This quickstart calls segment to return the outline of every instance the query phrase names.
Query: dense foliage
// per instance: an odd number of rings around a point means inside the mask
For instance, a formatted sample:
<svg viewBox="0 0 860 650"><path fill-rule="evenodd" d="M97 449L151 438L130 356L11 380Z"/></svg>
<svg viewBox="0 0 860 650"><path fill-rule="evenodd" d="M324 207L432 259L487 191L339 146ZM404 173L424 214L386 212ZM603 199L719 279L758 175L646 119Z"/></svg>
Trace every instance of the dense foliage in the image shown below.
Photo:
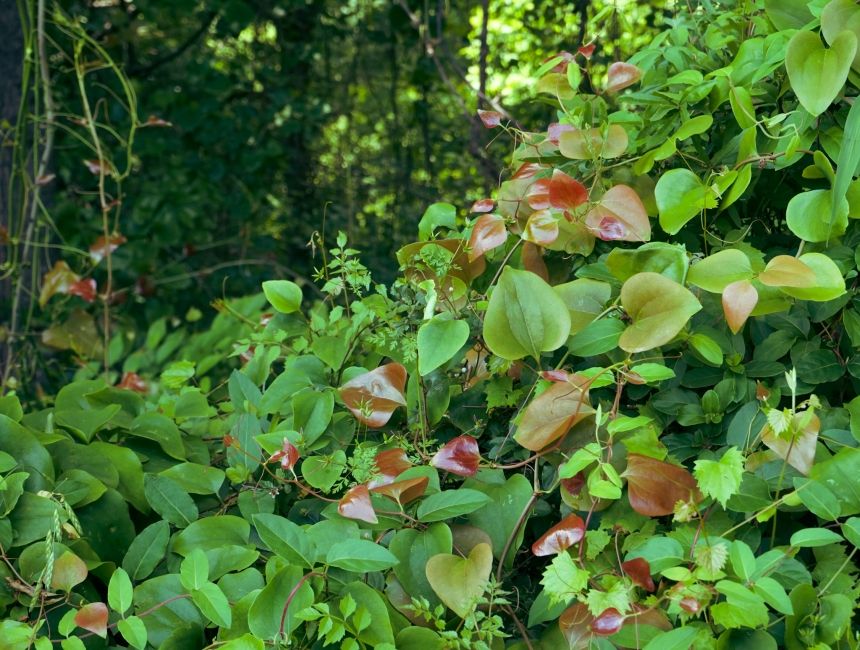
<svg viewBox="0 0 860 650"><path fill-rule="evenodd" d="M190 335L177 318L153 322L142 344L111 345L109 383L86 365L45 409L23 404L14 393L0 398L1 539L0 644L10 647L261 648L267 647L414 648L855 648L857 635L860 441L860 315L856 301L860 198L860 107L851 96L860 88L860 7L850 0L711 2L677 15L651 43L603 71L591 64L601 42L553 57L535 72L536 88L558 111L552 124L527 133L498 111L480 110L482 125L513 144L511 171L492 196L455 205L433 202L418 224L418 240L398 250L399 278L387 285L376 283L344 232L326 249L316 287L279 278L262 283L263 295L222 302L210 331ZM63 296L81 279L66 275L44 299Z"/></svg>

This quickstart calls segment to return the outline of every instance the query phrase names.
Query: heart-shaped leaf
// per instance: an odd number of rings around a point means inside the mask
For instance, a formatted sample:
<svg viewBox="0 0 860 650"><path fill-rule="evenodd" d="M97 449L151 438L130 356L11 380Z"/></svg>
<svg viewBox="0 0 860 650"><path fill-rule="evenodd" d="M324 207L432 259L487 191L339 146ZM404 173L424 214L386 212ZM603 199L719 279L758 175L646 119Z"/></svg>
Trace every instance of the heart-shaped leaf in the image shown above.
<svg viewBox="0 0 860 650"><path fill-rule="evenodd" d="M367 522L373 524L377 523L378 519L371 503L370 494L368 488L364 485L357 485L349 490L338 502L338 511L341 516L348 518Z"/></svg>
<svg viewBox="0 0 860 650"><path fill-rule="evenodd" d="M535 210L544 210L550 208L550 184L551 180L548 178L543 178L535 181L529 188L526 197L529 207Z"/></svg>
<svg viewBox="0 0 860 650"><path fill-rule="evenodd" d="M575 129L561 133L559 137L559 150L564 157L577 160L592 160L598 158L610 159L621 156L627 149L629 140L627 133L624 128L617 124L613 124L604 129L599 128L585 129Z"/></svg>
<svg viewBox="0 0 860 650"><path fill-rule="evenodd" d="M724 249L705 258L690 267L687 278L688 282L712 293L721 293L727 285L740 280L747 280L753 277L753 272L750 261L747 255L738 249Z"/></svg>
<svg viewBox="0 0 860 650"><path fill-rule="evenodd" d="M608 608L591 621L590 627L593 633L598 636L608 636L616 633L620 630L624 623L625 618L616 608Z"/></svg>
<svg viewBox="0 0 860 650"><path fill-rule="evenodd" d="M827 42L832 45L842 31L849 30L853 32L860 43L860 8L854 0L830 0L826 5L821 13L821 32ZM860 46L855 54L852 66L855 70L860 69Z"/></svg>
<svg viewBox="0 0 860 650"><path fill-rule="evenodd" d="M107 627L109 615L108 607L103 602L96 602L85 605L77 611L74 617L74 624L103 638L107 637Z"/></svg>
<svg viewBox="0 0 860 650"><path fill-rule="evenodd" d="M815 285L816 277L814 271L808 266L797 258L787 255L778 255L769 261L764 271L758 276L758 280L764 285L779 287L810 287Z"/></svg>
<svg viewBox="0 0 860 650"><path fill-rule="evenodd" d="M504 219L501 216L493 214L487 214L479 218L475 223L469 241L469 250L468 257L470 262L474 261L489 251L504 245L507 239L507 232Z"/></svg>
<svg viewBox="0 0 860 650"><path fill-rule="evenodd" d="M557 168L554 172L549 184L549 200L551 207L561 210L574 210L588 201L588 192L584 185L579 182Z"/></svg>
<svg viewBox="0 0 860 650"><path fill-rule="evenodd" d="M704 210L716 207L718 202L717 196L712 187L705 185L696 174L687 169L674 169L666 172L661 176L655 188L655 198L659 213L659 222L662 229L669 234L676 234L689 221Z"/></svg>
<svg viewBox="0 0 860 650"><path fill-rule="evenodd" d="M476 439L468 435L462 435L452 439L441 448L433 457L430 463L433 467L462 476L472 476L477 472L480 460L480 453Z"/></svg>
<svg viewBox="0 0 860 650"><path fill-rule="evenodd" d="M451 554L438 554L428 560L426 566L426 576L431 587L445 605L461 618L465 618L473 609L484 592L491 572L493 560L492 550L487 543L479 543L473 548L468 557L464 558Z"/></svg>
<svg viewBox="0 0 860 650"><path fill-rule="evenodd" d="M419 329L417 338L419 374L424 376L451 360L454 356L468 341L470 330L469 325L463 320L453 320L449 314L440 314L425 322Z"/></svg>
<svg viewBox="0 0 860 650"><path fill-rule="evenodd" d="M825 302L839 297L846 292L845 281L839 268L829 256L821 253L806 253L797 258L815 273L815 284L810 287L794 287L786 286L780 287L780 291L788 295L802 300L819 301Z"/></svg>
<svg viewBox="0 0 860 650"><path fill-rule="evenodd" d="M531 402L522 413L514 438L520 445L532 451L539 451L566 434L576 423L593 414L594 410L590 405L586 379L579 375L571 375L571 381L563 383L554 383Z"/></svg>
<svg viewBox="0 0 860 650"><path fill-rule="evenodd" d="M368 488L372 488L391 483L395 480L398 475L410 468L412 464L408 459L406 451L398 447L377 453L374 460L377 476L368 483Z"/></svg>
<svg viewBox="0 0 860 650"><path fill-rule="evenodd" d="M53 573L51 577L51 588L69 592L77 585L85 581L88 574L88 570L84 561L71 551L67 551L54 561Z"/></svg>
<svg viewBox="0 0 860 650"><path fill-rule="evenodd" d="M656 587L651 575L650 566L646 559L640 557L626 561L621 564L621 569L623 573L629 577L634 584L641 587L650 593L655 591Z"/></svg>
<svg viewBox="0 0 860 650"><path fill-rule="evenodd" d="M615 62L610 65L607 74L607 79L606 92L613 93L635 84L641 77L642 73L640 69L634 65L623 62Z"/></svg>
<svg viewBox="0 0 860 650"><path fill-rule="evenodd" d="M608 283L588 278L581 278L564 284L555 286L554 289L567 306L571 321L571 334L575 334L582 330L602 312L611 295L611 287Z"/></svg>
<svg viewBox="0 0 860 650"><path fill-rule="evenodd" d="M302 300L302 291L295 283L285 280L274 280L262 282L262 288L267 299L274 308L278 311L285 314L291 313L300 309Z"/></svg>
<svg viewBox="0 0 860 650"><path fill-rule="evenodd" d="M741 280L727 285L722 291L722 304L726 321L731 331L736 334L742 329L747 319L758 303L758 293L754 286L747 280Z"/></svg>
<svg viewBox="0 0 860 650"><path fill-rule="evenodd" d="M842 30L832 41L829 49L824 46L818 33L806 31L798 31L790 40L786 51L785 64L791 85L802 106L815 117L827 109L843 88L857 50L857 38L852 31Z"/></svg>
<svg viewBox="0 0 860 650"><path fill-rule="evenodd" d="M651 235L651 225L645 208L635 190L625 185L615 185L604 194L597 205L589 211L586 217L586 223L589 228L599 239L606 240L639 241L645 242L649 240Z"/></svg>
<svg viewBox="0 0 860 650"><path fill-rule="evenodd" d="M652 517L673 514L676 502L698 501L702 498L694 478L686 469L673 464L637 454L628 454L628 466L622 476L627 477L628 487L628 497L632 508L640 514Z"/></svg>
<svg viewBox="0 0 860 650"><path fill-rule="evenodd" d="M505 359L514 360L529 356L539 359L541 352L557 350L566 342L570 331L570 318L565 304L546 282L533 273L506 267L493 291L485 317L483 333L486 344L493 353Z"/></svg>
<svg viewBox="0 0 860 650"><path fill-rule="evenodd" d="M582 540L585 535L586 529L585 522L575 514L570 514L557 524L544 533L531 547L532 553L536 556L546 556L560 553Z"/></svg>
<svg viewBox="0 0 860 650"><path fill-rule="evenodd" d="M633 322L622 333L618 345L624 350L631 353L646 351L668 343L684 328L688 320L703 307L691 292L679 284L662 275L651 272L635 274L623 284L621 292L621 304Z"/></svg>
<svg viewBox="0 0 860 650"><path fill-rule="evenodd" d="M840 204L834 210L833 201L833 194L831 190L818 189L797 194L790 200L786 209L786 222L789 228L798 238L811 242L827 242L830 238L840 236L845 233L848 225L849 204L847 199L842 198Z"/></svg>
<svg viewBox="0 0 860 650"><path fill-rule="evenodd" d="M404 394L407 374L405 368L400 363L389 363L354 378L340 388L340 395L346 406L359 421L371 428L379 428L386 424L397 407L406 405Z"/></svg>
<svg viewBox="0 0 860 650"><path fill-rule="evenodd" d="M434 606L440 603L426 578L426 563L433 556L451 553L453 543L451 530L447 524L440 522L431 524L421 531L410 528L401 529L395 533L389 544L389 550L400 561L392 570L409 596L429 598Z"/></svg>

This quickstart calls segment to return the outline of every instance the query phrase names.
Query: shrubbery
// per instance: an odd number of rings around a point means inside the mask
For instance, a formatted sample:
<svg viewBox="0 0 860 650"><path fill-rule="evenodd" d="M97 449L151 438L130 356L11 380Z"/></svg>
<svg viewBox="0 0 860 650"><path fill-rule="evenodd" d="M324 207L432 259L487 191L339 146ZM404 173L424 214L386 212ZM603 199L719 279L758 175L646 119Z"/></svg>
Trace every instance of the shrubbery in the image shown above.
<svg viewBox="0 0 860 650"><path fill-rule="evenodd" d="M515 139L511 173L494 197L473 204L468 220L450 204L434 204L421 220L419 241L398 251L402 275L391 287L376 286L343 236L327 254L319 274L322 302L287 280L263 284L273 314L261 314L262 298L223 306L216 334L183 343L161 323L151 330L143 349L127 358L120 388L83 376L60 391L50 408L25 412L14 395L0 399L2 585L0 646L79 647L248 648L275 646L363 648L613 647L682 648L857 647L852 617L859 594L853 557L860 542L860 401L854 397L860 370L860 315L855 304L860 207L860 109L849 96L860 86L859 7L848 0L825 2L702 3L628 62L594 71L589 47L553 58L537 74L540 96L558 105L558 122L537 133L521 132L490 111L481 119ZM231 319L245 327L232 351L243 363L221 384L218 346ZM174 358L159 376L146 373Z"/></svg>

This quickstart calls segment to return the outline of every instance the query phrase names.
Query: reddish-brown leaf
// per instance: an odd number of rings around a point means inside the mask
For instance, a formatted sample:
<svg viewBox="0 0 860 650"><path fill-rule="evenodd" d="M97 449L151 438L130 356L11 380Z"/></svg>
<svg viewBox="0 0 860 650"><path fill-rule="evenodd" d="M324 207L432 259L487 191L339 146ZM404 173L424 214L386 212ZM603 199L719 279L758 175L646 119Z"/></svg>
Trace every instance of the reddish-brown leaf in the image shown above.
<svg viewBox="0 0 860 650"><path fill-rule="evenodd" d="M109 254L114 252L120 245L125 244L127 240L122 234L114 233L107 238L103 236L98 237L95 241L89 248L89 253L91 258L95 263L99 263L103 259Z"/></svg>
<svg viewBox="0 0 860 650"><path fill-rule="evenodd" d="M637 513L647 516L661 516L673 514L676 502L700 501L702 497L693 476L684 468L673 464L637 454L628 454L627 467L622 476L626 477L628 482L628 496L631 506Z"/></svg>
<svg viewBox="0 0 860 650"><path fill-rule="evenodd" d="M593 635L591 624L594 619L586 604L577 602L565 610L559 618L559 627L562 634L567 642L569 650L583 650L590 647Z"/></svg>
<svg viewBox="0 0 860 650"><path fill-rule="evenodd" d="M484 213L491 212L495 205L494 199L490 198L484 198L474 202L470 210L471 213Z"/></svg>
<svg viewBox="0 0 860 650"><path fill-rule="evenodd" d="M285 438L282 444L282 449L277 451L269 458L267 462L280 462L281 466L284 470L292 470L296 463L300 457L299 451L292 442Z"/></svg>
<svg viewBox="0 0 860 650"><path fill-rule="evenodd" d="M563 370L548 370L546 371L541 371L540 374L541 378L548 381L557 382L568 382L570 379L570 374Z"/></svg>
<svg viewBox="0 0 860 650"><path fill-rule="evenodd" d="M91 159L85 159L83 162L91 174L98 175L103 174L107 175L111 172L105 160Z"/></svg>
<svg viewBox="0 0 860 650"><path fill-rule="evenodd" d="M687 596L681 599L679 603L680 607L689 613L696 614L699 610L701 606L698 600L692 597Z"/></svg>
<svg viewBox="0 0 860 650"><path fill-rule="evenodd" d="M631 579L633 583L641 587L650 593L655 591L655 584L651 576L650 565L644 558L635 558L621 564L622 572L627 575Z"/></svg>
<svg viewBox="0 0 860 650"><path fill-rule="evenodd" d="M371 489L394 482L397 476L411 467L412 463L408 460L406 452L401 448L393 448L377 453L374 462L377 472L377 477L368 483L368 487Z"/></svg>
<svg viewBox="0 0 860 650"><path fill-rule="evenodd" d="M749 316L757 304L759 296L754 286L747 280L740 280L731 283L724 288L722 294L722 305L727 324L732 332L736 334L742 329Z"/></svg>
<svg viewBox="0 0 860 650"><path fill-rule="evenodd" d="M651 231L650 222L645 208L637 193L631 187L624 185L616 185L609 189L601 198L597 206L590 210L586 217L586 223L590 230L599 238L605 241L619 240L628 241L650 241Z"/></svg>
<svg viewBox="0 0 860 650"><path fill-rule="evenodd" d="M424 476L396 481L371 488L371 491L388 497L404 506L420 497L425 493L429 481L428 477Z"/></svg>
<svg viewBox="0 0 860 650"><path fill-rule="evenodd" d="M93 302L96 296L97 291L97 287L95 279L89 278L76 281L69 285L68 294L77 296L89 303Z"/></svg>
<svg viewBox="0 0 860 650"><path fill-rule="evenodd" d="M502 115L498 111L488 110L482 110L478 109L477 113L481 121L486 128L495 128L501 124Z"/></svg>
<svg viewBox="0 0 860 650"><path fill-rule="evenodd" d="M347 407L359 421L371 428L380 428L386 424L397 407L406 405L404 394L407 375L405 367L398 363L390 363L358 376L340 387L340 395Z"/></svg>
<svg viewBox="0 0 860 650"><path fill-rule="evenodd" d="M607 82L606 91L612 93L619 91L636 83L641 78L642 74L641 70L637 67L631 64L622 62L616 62L610 65L607 75Z"/></svg>
<svg viewBox="0 0 860 650"><path fill-rule="evenodd" d="M359 520L374 524L379 522L371 503L370 494L368 488L364 485L357 485L349 490L340 500L338 504L338 512L343 516L350 519Z"/></svg>
<svg viewBox="0 0 860 650"><path fill-rule="evenodd" d="M526 241L542 246L549 246L559 237L559 228L558 221L549 209L545 209L533 213L528 219L522 237Z"/></svg>
<svg viewBox="0 0 860 650"><path fill-rule="evenodd" d="M615 608L607 608L591 622L590 627L594 634L600 636L609 636L618 632L624 624L625 617Z"/></svg>
<svg viewBox="0 0 860 650"><path fill-rule="evenodd" d="M551 179L547 178L543 178L536 181L531 185L526 195L527 202L533 210L544 210L550 208L550 187Z"/></svg>
<svg viewBox="0 0 860 650"><path fill-rule="evenodd" d="M578 51L582 56L588 60L590 60L595 50L596 44L592 42L579 48L578 47Z"/></svg>
<svg viewBox="0 0 860 650"><path fill-rule="evenodd" d="M131 390L135 392L144 393L144 394L148 392L148 385L137 373L131 372L125 372L123 375L118 387L122 389Z"/></svg>
<svg viewBox="0 0 860 650"><path fill-rule="evenodd" d="M475 223L469 241L469 250L468 257L470 262L482 256L487 252L501 246L506 242L508 233L505 224L504 218L498 215L492 214L487 214L480 217Z"/></svg>
<svg viewBox="0 0 860 650"><path fill-rule="evenodd" d="M539 557L558 554L577 543L584 537L586 530L585 522L575 514L570 514L557 524L544 533L531 547L532 553Z"/></svg>
<svg viewBox="0 0 860 650"><path fill-rule="evenodd" d="M573 476L573 477L561 480L561 487L566 491L573 496L579 495L586 483L586 478L585 473L582 471Z"/></svg>
<svg viewBox="0 0 860 650"><path fill-rule="evenodd" d="M554 383L528 405L521 416L514 439L522 446L532 451L540 451L567 433L576 423L593 414L594 410L590 404L587 388L587 379L573 373L568 383Z"/></svg>
<svg viewBox="0 0 860 650"><path fill-rule="evenodd" d="M547 282L549 281L549 273L546 265L543 259L543 248L527 241L523 246L521 253L521 261L523 268L537 275Z"/></svg>
<svg viewBox="0 0 860 650"><path fill-rule="evenodd" d="M55 179L56 175L54 174L46 174L37 177L35 181L36 185L40 186L44 186L48 184Z"/></svg>
<svg viewBox="0 0 860 650"><path fill-rule="evenodd" d="M560 170L555 169L549 184L549 197L550 205L554 208L562 210L573 210L582 205L588 201L588 190L579 182Z"/></svg>
<svg viewBox="0 0 860 650"><path fill-rule="evenodd" d="M144 124L144 126L155 127L171 127L172 123L157 117L153 115L150 115L147 120Z"/></svg>
<svg viewBox="0 0 860 650"><path fill-rule="evenodd" d="M567 51L560 51L559 53L544 60L542 63L546 63L555 58L561 57L561 61L554 66L549 72L565 73L567 69L569 62L573 60L573 55Z"/></svg>
<svg viewBox="0 0 860 650"><path fill-rule="evenodd" d="M799 259L788 255L778 255L769 261L765 269L758 277L759 281L768 286L781 287L797 287L801 288L815 286L817 279L815 273L809 266Z"/></svg>
<svg viewBox="0 0 860 650"><path fill-rule="evenodd" d="M519 180L531 178L544 169L545 167L538 163L525 163L519 167L512 177L515 180Z"/></svg>
<svg viewBox="0 0 860 650"><path fill-rule="evenodd" d="M548 126L547 133L547 140L553 144L558 145L561 134L568 131L574 130L575 126L568 124L556 123L552 123Z"/></svg>
<svg viewBox="0 0 860 650"><path fill-rule="evenodd" d="M433 457L430 464L434 467L457 475L469 477L477 473L480 460L479 448L476 439L468 435L461 435L451 440L442 447Z"/></svg>
<svg viewBox="0 0 860 650"><path fill-rule="evenodd" d="M44 275L42 279L42 286L39 298L39 304L43 307L52 296L56 294L68 294L71 286L80 280L79 276L73 272L65 261L60 260L54 263L53 268Z"/></svg>
<svg viewBox="0 0 860 650"><path fill-rule="evenodd" d="M76 625L101 637L106 639L109 613L107 606L103 603L98 602L87 604L77 611L74 617L74 621Z"/></svg>

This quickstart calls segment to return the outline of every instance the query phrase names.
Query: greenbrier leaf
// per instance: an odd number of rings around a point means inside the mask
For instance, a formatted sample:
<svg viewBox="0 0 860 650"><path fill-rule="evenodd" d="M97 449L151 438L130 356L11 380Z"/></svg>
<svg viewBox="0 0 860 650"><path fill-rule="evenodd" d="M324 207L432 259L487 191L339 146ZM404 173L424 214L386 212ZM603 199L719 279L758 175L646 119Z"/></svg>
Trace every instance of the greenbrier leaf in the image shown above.
<svg viewBox="0 0 860 650"><path fill-rule="evenodd" d="M302 299L302 291L294 282L284 280L263 281L262 286L265 296L272 306L278 311L285 314L297 311L300 308Z"/></svg>
<svg viewBox="0 0 860 650"><path fill-rule="evenodd" d="M818 189L800 193L796 195L790 200L786 209L786 219L788 227L798 238L811 242L825 242L831 237L837 237L845 233L848 223L849 205L847 199L842 198L837 205L833 205L833 192L829 190Z"/></svg>
<svg viewBox="0 0 860 650"><path fill-rule="evenodd" d="M451 360L454 356L465 344L469 337L470 330L468 324L464 321L451 319L450 315L439 315L426 322L420 327L417 337L419 373L424 376Z"/></svg>
<svg viewBox="0 0 860 650"><path fill-rule="evenodd" d="M661 176L655 188L655 198L659 212L659 222L662 229L669 234L675 234L689 221L705 209L716 207L718 202L717 195L711 187L704 185L697 175L686 169L674 169L668 171Z"/></svg>
<svg viewBox="0 0 860 650"><path fill-rule="evenodd" d="M806 287L779 287L782 292L798 299L825 302L839 297L845 293L845 282L841 272L832 259L823 253L807 253L802 255L798 259L812 269L816 277L814 286Z"/></svg>
<svg viewBox="0 0 860 650"><path fill-rule="evenodd" d="M702 493L717 500L724 508L729 498L738 493L741 484L744 466L744 457L736 447L730 447L719 461L705 460L695 461L693 474Z"/></svg>
<svg viewBox="0 0 860 650"><path fill-rule="evenodd" d="M687 276L687 281L709 292L720 293L731 283L742 280L747 280L753 277L753 271L749 259L745 253L736 249L724 249L707 257L696 264L691 266Z"/></svg>
<svg viewBox="0 0 860 650"><path fill-rule="evenodd" d="M854 0L829 0L821 13L821 32L827 42L832 45L842 31L849 30L853 32L860 42L860 9ZM860 68L860 46L855 54L852 66L855 70Z"/></svg>
<svg viewBox="0 0 860 650"><path fill-rule="evenodd" d="M570 315L564 302L547 283L534 273L506 267L491 295L484 322L484 340L493 353L505 359L514 360L529 356L539 358L541 352L554 351L566 342L570 331Z"/></svg>
<svg viewBox="0 0 860 650"><path fill-rule="evenodd" d="M420 240L425 241L430 239L438 227L445 227L451 229L456 228L456 209L454 205L447 203L440 202L431 204L426 210L419 223L418 227Z"/></svg>
<svg viewBox="0 0 860 650"><path fill-rule="evenodd" d="M621 305L633 321L619 338L619 347L630 353L646 351L668 343L683 329L689 319L703 307L691 292L679 284L657 273L647 272L634 275L621 288Z"/></svg>
<svg viewBox="0 0 860 650"><path fill-rule="evenodd" d="M489 543L477 543L466 558L446 553L435 555L428 560L426 566L426 576L432 588L446 606L459 616L464 619L474 607L484 591L492 569L493 555Z"/></svg>
<svg viewBox="0 0 860 650"><path fill-rule="evenodd" d="M857 38L853 32L845 30L839 33L833 40L829 49L825 46L816 32L801 31L796 33L789 42L786 52L785 63L791 85L803 107L814 116L823 113L838 95L845 83L857 49Z"/></svg>

